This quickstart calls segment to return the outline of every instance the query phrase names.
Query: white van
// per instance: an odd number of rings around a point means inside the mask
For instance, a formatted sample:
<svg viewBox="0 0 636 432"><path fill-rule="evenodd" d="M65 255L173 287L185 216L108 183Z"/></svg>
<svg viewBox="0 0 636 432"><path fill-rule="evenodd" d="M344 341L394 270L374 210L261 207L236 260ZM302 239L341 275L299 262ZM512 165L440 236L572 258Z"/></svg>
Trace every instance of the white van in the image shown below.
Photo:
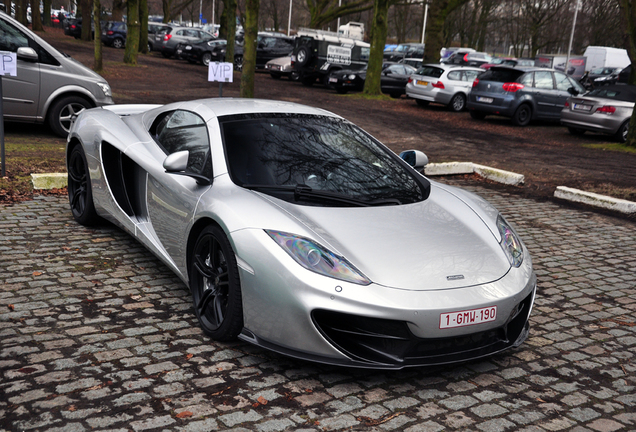
<svg viewBox="0 0 636 432"><path fill-rule="evenodd" d="M16 52L17 60L17 77L6 76L2 77L3 116L6 121L15 121L41 123L47 123L56 135L66 137L76 114L87 108L113 104L110 86L104 78L82 64L58 51L30 30L5 13L0 12L0 51Z"/></svg>
<svg viewBox="0 0 636 432"><path fill-rule="evenodd" d="M583 56L587 58L585 71L589 71L596 69L608 67L623 68L631 64L631 61L626 50L612 47L588 46L585 51Z"/></svg>

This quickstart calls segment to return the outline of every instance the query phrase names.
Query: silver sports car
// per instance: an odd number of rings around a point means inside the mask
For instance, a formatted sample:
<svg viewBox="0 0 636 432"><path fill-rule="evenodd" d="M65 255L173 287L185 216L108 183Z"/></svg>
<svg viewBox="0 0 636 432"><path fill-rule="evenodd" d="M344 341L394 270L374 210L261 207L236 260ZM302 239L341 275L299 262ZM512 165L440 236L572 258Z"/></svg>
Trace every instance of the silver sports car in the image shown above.
<svg viewBox="0 0 636 432"><path fill-rule="evenodd" d="M521 344L528 336L528 322L536 291L536 278L528 251L507 221L486 201L460 189L432 182L419 173L428 160L420 151L408 151L399 157L367 133L341 117L319 109L285 102L221 98L160 105L123 105L85 110L76 120L68 137L67 156L69 202L74 217L80 224L91 225L104 218L125 229L165 263L191 288L195 313L204 332L216 341L238 338L286 355L329 364L389 369L463 361L487 356Z"/></svg>

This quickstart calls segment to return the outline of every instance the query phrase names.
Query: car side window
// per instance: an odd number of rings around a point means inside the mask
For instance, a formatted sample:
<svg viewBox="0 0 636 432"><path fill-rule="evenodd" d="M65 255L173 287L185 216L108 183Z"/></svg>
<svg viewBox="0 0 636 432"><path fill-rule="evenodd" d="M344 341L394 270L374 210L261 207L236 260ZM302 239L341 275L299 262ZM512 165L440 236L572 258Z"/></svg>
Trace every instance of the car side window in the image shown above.
<svg viewBox="0 0 636 432"><path fill-rule="evenodd" d="M193 112L181 110L176 110L164 114L156 119L150 130L151 134L157 143L167 155L186 150L190 152L186 171L203 175L211 179L212 172L211 168L210 147L210 143L206 124L202 118Z"/></svg>
<svg viewBox="0 0 636 432"><path fill-rule="evenodd" d="M518 81L519 83L525 85L523 86L532 87L533 85L533 78L534 74L531 72L529 73L527 73L521 77Z"/></svg>
<svg viewBox="0 0 636 432"><path fill-rule="evenodd" d="M448 73L448 79L451 80L457 80L457 81L461 80L461 76L460 71L452 71Z"/></svg>
<svg viewBox="0 0 636 432"><path fill-rule="evenodd" d="M554 87L552 73L548 71L536 71L535 74L535 88L552 90Z"/></svg>
<svg viewBox="0 0 636 432"><path fill-rule="evenodd" d="M480 73L479 71L464 71L463 74L463 80L466 81L471 82L475 80Z"/></svg>
<svg viewBox="0 0 636 432"><path fill-rule="evenodd" d="M568 78L565 74L557 72L555 72L554 77L555 75L556 87L559 90L566 91L572 86Z"/></svg>

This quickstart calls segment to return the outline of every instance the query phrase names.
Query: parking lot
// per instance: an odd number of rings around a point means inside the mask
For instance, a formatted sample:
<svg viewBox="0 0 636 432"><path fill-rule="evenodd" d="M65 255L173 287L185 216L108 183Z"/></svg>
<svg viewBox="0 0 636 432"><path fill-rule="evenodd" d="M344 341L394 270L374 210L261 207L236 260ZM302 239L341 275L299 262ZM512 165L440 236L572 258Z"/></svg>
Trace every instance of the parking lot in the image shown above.
<svg viewBox="0 0 636 432"><path fill-rule="evenodd" d="M520 348L483 360L457 365L396 371L353 370L293 360L240 342L229 344L211 342L198 328L187 287L147 251L124 232L110 225L89 229L74 223L65 197L44 197L0 208L0 393L0 430L76 431L89 430L254 430L258 431L313 430L439 431L444 430L499 431L609 431L636 430L636 269L634 223L466 183L462 180L441 179L462 184L491 201L514 223L532 254L539 287L528 340Z"/></svg>

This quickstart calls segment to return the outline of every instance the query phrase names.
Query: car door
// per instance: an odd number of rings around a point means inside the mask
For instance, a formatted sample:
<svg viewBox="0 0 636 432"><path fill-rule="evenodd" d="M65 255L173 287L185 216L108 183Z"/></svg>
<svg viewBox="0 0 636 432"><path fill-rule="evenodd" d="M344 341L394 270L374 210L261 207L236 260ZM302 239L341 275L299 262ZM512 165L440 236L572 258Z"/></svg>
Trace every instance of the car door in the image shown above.
<svg viewBox="0 0 636 432"><path fill-rule="evenodd" d="M6 118L33 119L37 116L40 96L40 56L36 55L31 58L18 54L16 64L17 70L17 76L6 76L2 78L3 104L3 111ZM17 54L19 48L26 49L33 55L35 49L40 48L25 34L6 20L0 18L0 51L8 51Z"/></svg>
<svg viewBox="0 0 636 432"><path fill-rule="evenodd" d="M537 117L546 118L550 118L555 116L555 109L556 97L553 76L551 71L534 71L534 83L533 94L537 110Z"/></svg>
<svg viewBox="0 0 636 432"><path fill-rule="evenodd" d="M555 107L554 113L556 117L560 118L561 112L565 105L567 99L573 95L568 91L573 85L571 82L569 77L564 74L560 72L554 72L555 82L556 86L554 99Z"/></svg>
<svg viewBox="0 0 636 432"><path fill-rule="evenodd" d="M157 238L174 261L179 262L186 252L183 248L184 240L192 221L193 215L200 196L209 188L186 174L190 173L212 179L209 133L205 121L195 113L182 110L176 110L163 114L155 121L150 131L159 146L167 156L185 150L189 151L186 171L182 174L162 172L148 177L147 194L147 205L149 218Z"/></svg>

